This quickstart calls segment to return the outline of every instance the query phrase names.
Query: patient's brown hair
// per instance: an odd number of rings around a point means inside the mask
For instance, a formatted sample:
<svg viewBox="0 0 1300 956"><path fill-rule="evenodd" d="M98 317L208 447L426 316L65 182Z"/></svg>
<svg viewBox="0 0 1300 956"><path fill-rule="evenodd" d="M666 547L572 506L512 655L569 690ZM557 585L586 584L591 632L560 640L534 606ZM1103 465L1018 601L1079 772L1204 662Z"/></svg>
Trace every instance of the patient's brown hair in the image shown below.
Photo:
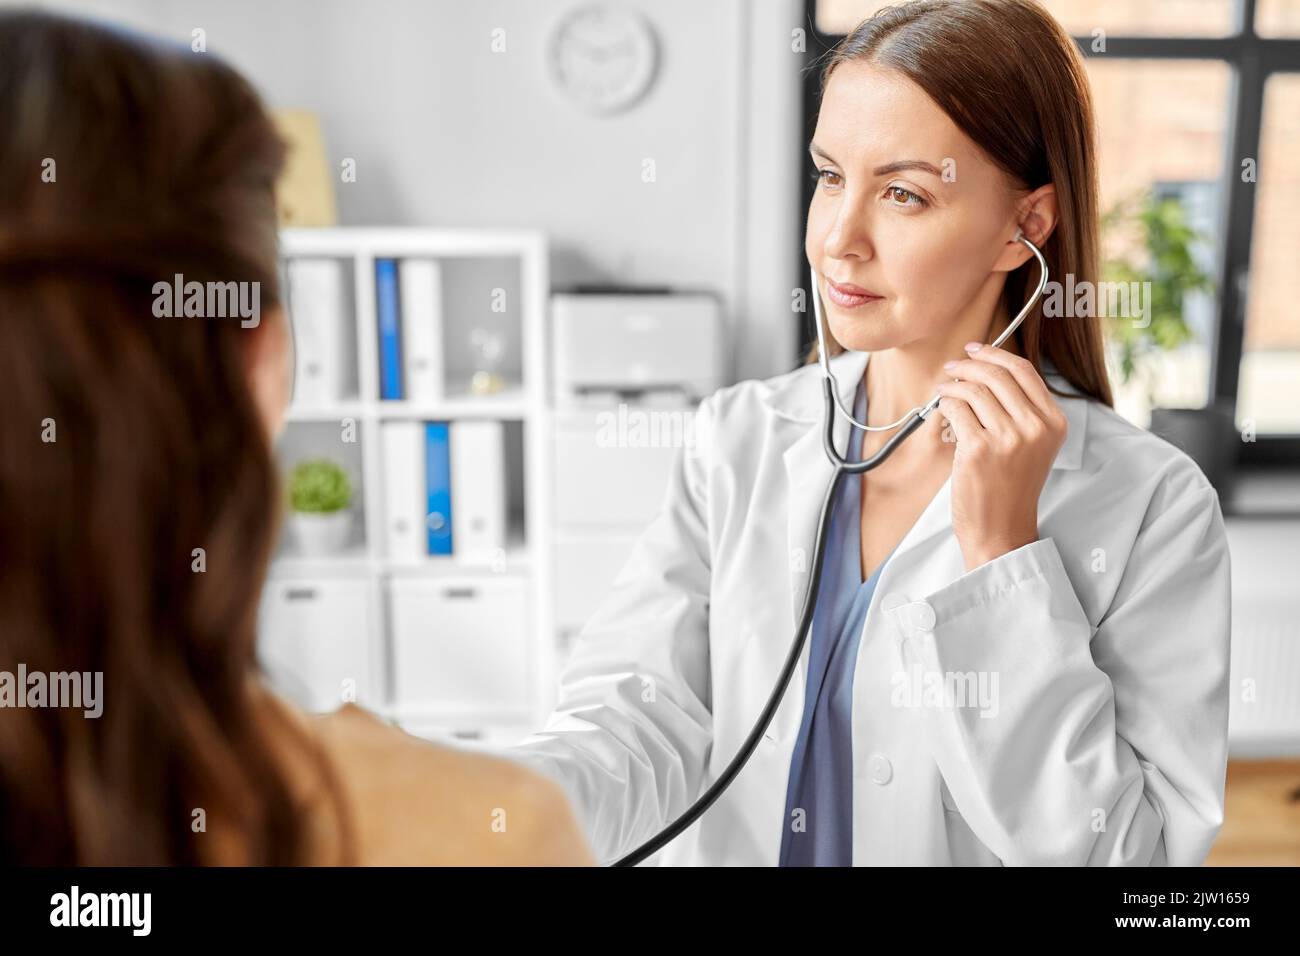
<svg viewBox="0 0 1300 956"><path fill-rule="evenodd" d="M303 860L308 844L284 763L284 739L336 788L313 744L255 704L256 606L280 517L280 487L264 427L250 392L241 348L255 331L233 318L155 318L153 284L182 273L186 281L259 282L264 311L278 302L273 188L285 149L254 90L213 55L64 17L23 11L0 13L0 106L5 138L0 165L0 671L103 672L102 717L89 719L80 708L0 708L0 862L37 864L290 863ZM202 821L233 839L237 852L218 855Z"/></svg>

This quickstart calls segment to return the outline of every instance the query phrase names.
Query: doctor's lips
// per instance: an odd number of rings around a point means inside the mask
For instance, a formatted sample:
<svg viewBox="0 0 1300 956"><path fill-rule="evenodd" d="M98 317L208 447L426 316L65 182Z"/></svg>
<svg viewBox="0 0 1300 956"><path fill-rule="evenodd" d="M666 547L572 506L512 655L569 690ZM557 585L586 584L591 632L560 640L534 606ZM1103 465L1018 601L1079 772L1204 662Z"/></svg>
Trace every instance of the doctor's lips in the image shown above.
<svg viewBox="0 0 1300 956"><path fill-rule="evenodd" d="M827 287L828 297L835 303L844 308L852 308L880 301L883 297L865 288L849 283L837 283L827 277Z"/></svg>

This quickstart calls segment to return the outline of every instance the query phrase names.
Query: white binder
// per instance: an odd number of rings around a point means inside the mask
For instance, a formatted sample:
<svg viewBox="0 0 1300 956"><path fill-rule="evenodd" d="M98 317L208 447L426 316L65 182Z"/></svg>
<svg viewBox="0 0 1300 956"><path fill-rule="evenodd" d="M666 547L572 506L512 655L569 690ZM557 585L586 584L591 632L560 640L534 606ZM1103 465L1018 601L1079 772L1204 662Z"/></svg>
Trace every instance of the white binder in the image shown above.
<svg viewBox="0 0 1300 956"><path fill-rule="evenodd" d="M384 482L384 536L386 552L390 559L402 562L419 562L427 557L427 535L425 521L427 494L425 483L425 428L422 422L393 421L381 423L380 429Z"/></svg>
<svg viewBox="0 0 1300 956"><path fill-rule="evenodd" d="M351 354L348 338L352 328L343 261L335 259L292 258L287 261L288 308L293 330L295 361L293 403L300 406L330 405L344 399L348 378L346 364Z"/></svg>
<svg viewBox="0 0 1300 956"><path fill-rule="evenodd" d="M505 545L506 531L506 481L503 422L497 420L456 420L449 429L453 549L456 559L472 562L490 562Z"/></svg>
<svg viewBox="0 0 1300 956"><path fill-rule="evenodd" d="M406 399L415 402L438 402L444 397L444 384L442 334L442 268L437 259L402 259L399 265L401 332Z"/></svg>

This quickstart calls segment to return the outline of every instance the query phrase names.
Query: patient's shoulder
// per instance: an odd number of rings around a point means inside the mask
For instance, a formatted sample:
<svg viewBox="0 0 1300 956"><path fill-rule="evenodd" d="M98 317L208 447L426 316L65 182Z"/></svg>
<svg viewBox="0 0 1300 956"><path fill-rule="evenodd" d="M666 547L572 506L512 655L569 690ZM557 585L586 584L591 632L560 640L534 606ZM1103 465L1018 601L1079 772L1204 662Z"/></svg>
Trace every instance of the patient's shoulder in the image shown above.
<svg viewBox="0 0 1300 956"><path fill-rule="evenodd" d="M593 862L559 785L531 770L502 757L423 740L390 725L368 710L349 704L325 716L300 716L322 747L344 795L358 862L379 865L578 865Z"/></svg>

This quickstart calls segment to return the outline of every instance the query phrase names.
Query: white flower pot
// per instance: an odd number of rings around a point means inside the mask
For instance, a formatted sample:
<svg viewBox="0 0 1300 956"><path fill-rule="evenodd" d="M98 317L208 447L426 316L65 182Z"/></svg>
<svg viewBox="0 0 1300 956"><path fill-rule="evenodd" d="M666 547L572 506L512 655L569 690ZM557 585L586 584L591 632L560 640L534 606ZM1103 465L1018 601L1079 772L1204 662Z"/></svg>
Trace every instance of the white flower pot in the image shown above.
<svg viewBox="0 0 1300 956"><path fill-rule="evenodd" d="M294 512L290 517L292 532L302 554L306 556L319 556L339 553L345 548L350 536L353 513L347 509L335 512L323 513Z"/></svg>

